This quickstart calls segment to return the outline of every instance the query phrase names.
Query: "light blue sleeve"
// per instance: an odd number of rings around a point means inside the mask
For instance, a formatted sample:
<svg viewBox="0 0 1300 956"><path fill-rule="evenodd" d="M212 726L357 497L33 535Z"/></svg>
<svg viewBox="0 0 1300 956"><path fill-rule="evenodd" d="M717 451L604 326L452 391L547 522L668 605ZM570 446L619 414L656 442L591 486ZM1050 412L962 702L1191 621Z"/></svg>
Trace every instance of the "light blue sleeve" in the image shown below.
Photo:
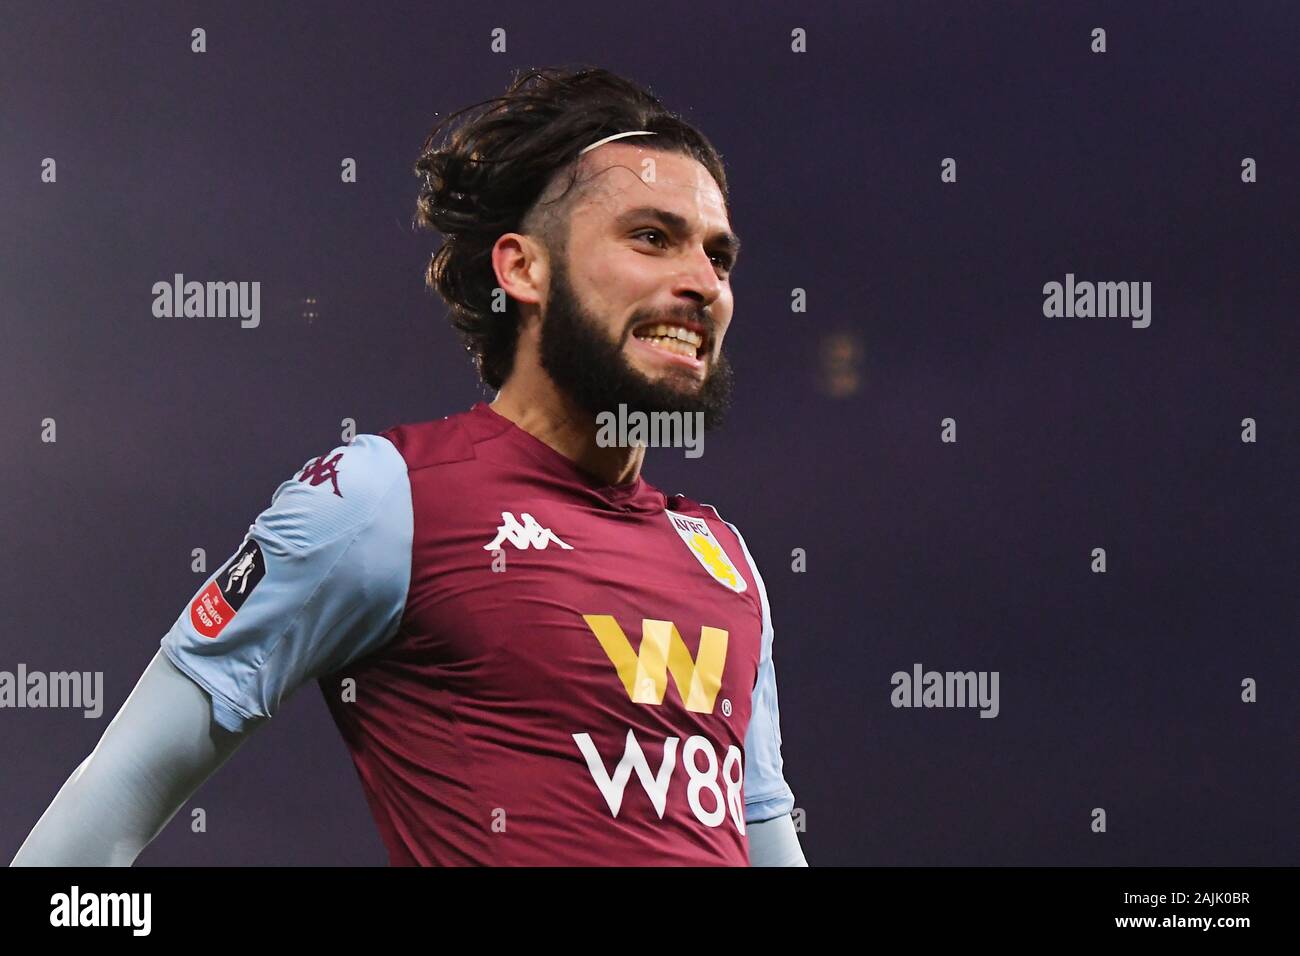
<svg viewBox="0 0 1300 956"><path fill-rule="evenodd" d="M365 433L306 464L275 490L270 506L257 517L240 547L201 588L161 641L162 649L174 664L211 696L214 720L233 733L270 716L302 684L335 670L381 646L396 633L404 610L410 577L413 519L409 480L404 458L386 438Z"/></svg>
<svg viewBox="0 0 1300 956"><path fill-rule="evenodd" d="M757 586L762 612L762 632L759 670L753 694L750 721L746 732L744 778L744 810L746 823L759 822L790 814L794 808L794 796L783 775L777 691L772 655L773 629L769 603L762 578L738 529L729 522L725 522L739 540Z"/></svg>

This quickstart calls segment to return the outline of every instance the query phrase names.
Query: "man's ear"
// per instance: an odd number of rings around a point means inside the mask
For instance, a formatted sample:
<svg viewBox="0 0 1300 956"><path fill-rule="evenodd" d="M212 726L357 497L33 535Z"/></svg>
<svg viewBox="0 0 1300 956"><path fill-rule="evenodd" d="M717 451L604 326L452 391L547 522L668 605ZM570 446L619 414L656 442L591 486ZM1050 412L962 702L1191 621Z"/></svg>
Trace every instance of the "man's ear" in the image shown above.
<svg viewBox="0 0 1300 956"><path fill-rule="evenodd" d="M491 259L498 286L505 294L520 304L540 305L544 300L549 278L549 264L544 247L530 236L511 231L500 236L492 248Z"/></svg>

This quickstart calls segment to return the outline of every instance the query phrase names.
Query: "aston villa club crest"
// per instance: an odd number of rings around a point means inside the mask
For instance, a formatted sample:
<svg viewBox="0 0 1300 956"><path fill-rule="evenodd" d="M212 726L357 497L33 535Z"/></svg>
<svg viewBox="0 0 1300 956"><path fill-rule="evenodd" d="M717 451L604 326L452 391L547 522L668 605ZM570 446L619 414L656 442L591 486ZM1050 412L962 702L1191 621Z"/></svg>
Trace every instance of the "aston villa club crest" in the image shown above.
<svg viewBox="0 0 1300 956"><path fill-rule="evenodd" d="M666 515L690 551L715 580L737 593L744 592L747 588L744 578L714 536L706 520L665 511Z"/></svg>

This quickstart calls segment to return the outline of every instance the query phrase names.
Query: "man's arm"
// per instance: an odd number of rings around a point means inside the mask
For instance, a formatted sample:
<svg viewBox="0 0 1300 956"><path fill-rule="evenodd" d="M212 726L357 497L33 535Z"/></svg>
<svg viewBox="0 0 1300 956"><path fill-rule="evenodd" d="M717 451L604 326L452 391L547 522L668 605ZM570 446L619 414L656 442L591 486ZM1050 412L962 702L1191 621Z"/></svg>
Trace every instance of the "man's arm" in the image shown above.
<svg viewBox="0 0 1300 956"><path fill-rule="evenodd" d="M307 463L296 477L283 481L232 557L206 581L161 641L162 647L92 753L73 773L19 851L14 865L129 865L193 793L299 687L381 645L397 631L409 579L413 520L404 459L386 438L366 434Z"/></svg>
<svg viewBox="0 0 1300 956"><path fill-rule="evenodd" d="M738 540L757 587L762 620L759 667L751 700L751 712L745 740L744 809L751 866L807 866L798 839L791 814L795 803L793 793L784 776L778 699L773 656L774 634L770 607L763 580L742 536L734 524L726 523Z"/></svg>
<svg viewBox="0 0 1300 956"><path fill-rule="evenodd" d="M232 755L262 722L254 723L238 734L227 731L213 721L211 699L197 684L178 670L160 649L94 749L68 779L19 850L11 866L129 866L204 781Z"/></svg>
<svg viewBox="0 0 1300 956"><path fill-rule="evenodd" d="M750 865L754 867L767 866L807 866L796 832L792 816L787 814L769 820L747 823L749 843Z"/></svg>

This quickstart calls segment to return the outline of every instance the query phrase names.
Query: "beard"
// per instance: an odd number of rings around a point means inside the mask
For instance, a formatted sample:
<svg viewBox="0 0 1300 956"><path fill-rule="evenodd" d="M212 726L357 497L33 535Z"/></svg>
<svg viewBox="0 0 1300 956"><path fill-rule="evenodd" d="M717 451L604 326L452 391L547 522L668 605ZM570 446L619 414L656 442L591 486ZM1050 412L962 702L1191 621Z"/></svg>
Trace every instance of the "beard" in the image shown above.
<svg viewBox="0 0 1300 956"><path fill-rule="evenodd" d="M540 330L539 362L559 389L581 408L595 416L603 411L615 412L621 403L631 412L661 412L702 413L705 431L721 426L730 408L734 382L732 367L720 350L717 359L709 361L703 381L687 368L669 367L658 381L650 379L633 366L623 350L633 328L650 319L668 322L675 318L694 320L712 332L713 322L699 309L634 313L618 339L613 341L577 298L570 282L566 263L556 257L549 299Z"/></svg>

